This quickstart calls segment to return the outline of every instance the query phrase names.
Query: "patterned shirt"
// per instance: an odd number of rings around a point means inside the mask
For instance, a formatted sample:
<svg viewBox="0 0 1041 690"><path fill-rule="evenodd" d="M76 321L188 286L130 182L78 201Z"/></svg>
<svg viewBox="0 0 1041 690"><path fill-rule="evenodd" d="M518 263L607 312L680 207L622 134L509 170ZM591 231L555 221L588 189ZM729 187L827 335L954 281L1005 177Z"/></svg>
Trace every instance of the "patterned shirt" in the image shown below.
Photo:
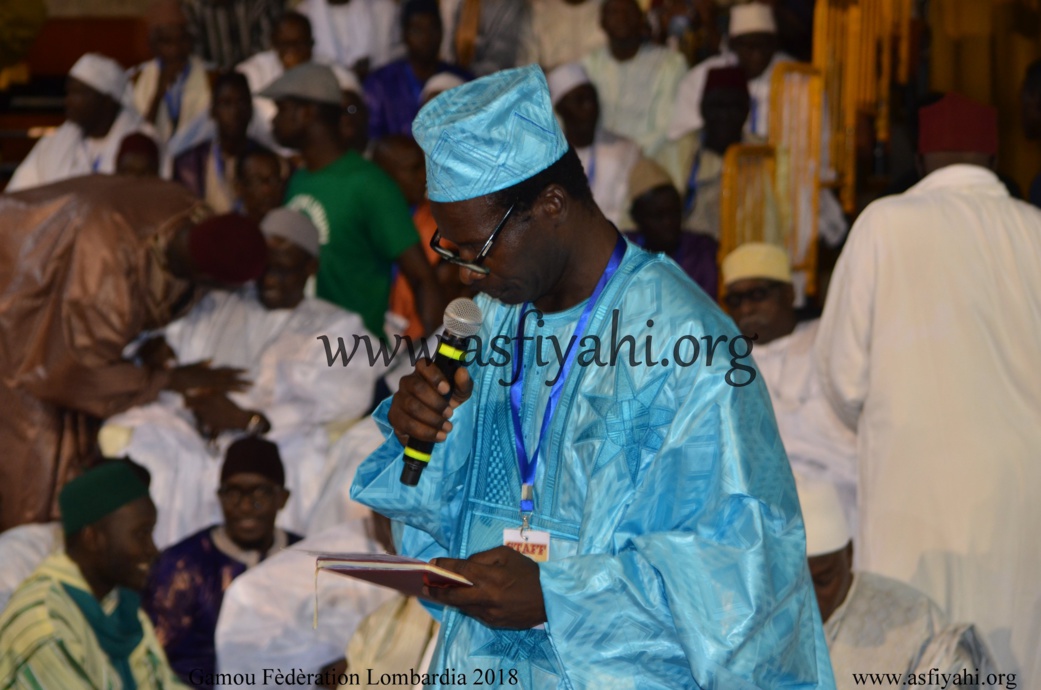
<svg viewBox="0 0 1041 690"><path fill-rule="evenodd" d="M215 67L221 69L230 69L240 62L270 47L270 40L274 25L284 10L284 0L186 0L183 4L196 37L196 53Z"/></svg>

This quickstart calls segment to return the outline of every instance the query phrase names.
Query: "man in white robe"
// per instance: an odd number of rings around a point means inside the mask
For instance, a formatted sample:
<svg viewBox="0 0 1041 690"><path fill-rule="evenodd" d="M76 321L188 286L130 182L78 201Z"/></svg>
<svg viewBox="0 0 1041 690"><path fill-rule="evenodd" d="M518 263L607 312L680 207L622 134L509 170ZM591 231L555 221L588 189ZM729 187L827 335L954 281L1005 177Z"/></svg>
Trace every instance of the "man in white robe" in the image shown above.
<svg viewBox="0 0 1041 690"><path fill-rule="evenodd" d="M527 35L518 64L536 63L548 71L566 63L576 61L604 46L607 39L599 24L601 0L532 0L532 29Z"/></svg>
<svg viewBox="0 0 1041 690"><path fill-rule="evenodd" d="M150 45L155 58L133 68L128 75L132 83L132 97L135 109L154 125L159 141L167 142L176 134L183 136L196 119L206 114L210 106L210 77L205 61L191 54L192 40L188 25L188 18L179 0L156 0L149 9L148 16Z"/></svg>
<svg viewBox="0 0 1041 690"><path fill-rule="evenodd" d="M971 624L949 624L946 616L930 598L909 585L872 573L852 569L853 542L841 500L833 484L818 482L796 473L796 483L806 526L808 562L824 624L824 630L838 690L848 690L873 684L870 674L899 676L899 682L887 684L904 688L923 685L938 687L993 687L986 679L995 670L990 655Z"/></svg>
<svg viewBox="0 0 1041 690"><path fill-rule="evenodd" d="M664 146L679 83L686 71L686 61L679 53L644 41L646 18L636 0L606 0L601 7L600 24L608 38L607 45L583 57L582 64L599 94L603 127L634 140L648 157L656 157Z"/></svg>
<svg viewBox="0 0 1041 690"><path fill-rule="evenodd" d="M336 64L363 75L405 55L400 33L399 6L392 0L304 0L295 8L310 19L314 35L314 52L316 60L329 64Z"/></svg>
<svg viewBox="0 0 1041 690"><path fill-rule="evenodd" d="M1041 519L1039 449L1041 445L1041 381L1037 367L1041 327L1041 211L1013 199L992 171L998 144L996 111L954 93L920 112L920 161L927 176L905 194L873 202L858 218L833 274L816 345L822 389L849 428L857 430L859 512L858 567L912 584L930 596L955 620L973 621L985 636L1001 672L1017 673L1022 688L1041 685L1041 543L1035 534Z"/></svg>
<svg viewBox="0 0 1041 690"><path fill-rule="evenodd" d="M746 72L750 97L750 110L746 127L746 133L762 138L768 136L771 80L776 65L795 60L778 49L777 28L772 8L762 3L754 2L733 7L730 12L729 47L719 55L706 59L688 71L679 84L672 118L668 128L668 138L675 141L687 133L701 130L704 124L700 108L708 73L712 68L742 66Z"/></svg>
<svg viewBox="0 0 1041 690"><path fill-rule="evenodd" d="M568 63L553 70L547 77L553 104L569 144L574 148L582 163L596 202L607 218L619 228L626 229L634 227L627 210L629 193L629 179L633 168L643 157L640 147L632 140L599 127L600 108L596 89L580 63Z"/></svg>
<svg viewBox="0 0 1041 690"><path fill-rule="evenodd" d="M788 255L783 248L765 243L745 243L726 256L721 264L724 286L722 301L744 336L755 339L753 357L767 386L783 443L794 472L813 480L832 484L841 498L844 520L856 525L856 436L837 416L822 392L813 347L820 320L797 322L794 306L794 290Z"/></svg>
<svg viewBox="0 0 1041 690"><path fill-rule="evenodd" d="M123 105L127 92L127 82L124 69L115 61L97 54L89 53L82 56L70 71L67 85L66 120L56 131L40 140L17 169L6 187L7 193L59 181L67 178L95 173L114 174L119 146L127 135L140 131L152 135L152 130L131 105Z"/></svg>
<svg viewBox="0 0 1041 690"><path fill-rule="evenodd" d="M153 495L160 509L155 538L161 549L221 519L220 507L211 487L217 486L221 459L226 448L243 432L267 432L267 438L277 443L285 465L289 502L279 516L278 527L302 534L307 533L310 516L322 489L331 429L362 417L372 405L376 380L382 372L382 364L370 365L366 347L376 339L366 331L359 316L318 299L304 297L304 285L317 269L318 238L313 224L295 210L275 209L261 225L269 246L269 268L255 289L210 293L187 317L168 326L162 335L179 362L208 360L247 370L252 387L229 396L163 397L157 402L110 418L101 436L106 451L128 453L152 472ZM356 357L344 367L334 359L339 337L345 341L348 353L356 342Z"/></svg>

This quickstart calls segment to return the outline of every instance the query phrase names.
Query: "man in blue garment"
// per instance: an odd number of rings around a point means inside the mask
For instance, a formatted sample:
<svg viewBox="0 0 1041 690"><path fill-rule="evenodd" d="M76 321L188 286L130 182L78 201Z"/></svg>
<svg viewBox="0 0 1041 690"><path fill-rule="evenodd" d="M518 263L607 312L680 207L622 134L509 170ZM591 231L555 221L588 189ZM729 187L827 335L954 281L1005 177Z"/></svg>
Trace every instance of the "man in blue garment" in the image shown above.
<svg viewBox="0 0 1041 690"><path fill-rule="evenodd" d="M432 243L444 258L460 266L460 280L479 288L483 322L470 364L456 373L453 390L436 367L423 361L374 415L388 439L357 471L351 497L392 518L401 554L431 560L466 577L474 587L424 590L442 626L427 679L432 688L460 684L459 674L496 686L529 688L834 688L834 682L805 558L805 536L793 481L764 386L751 363L750 343L674 262L626 243L593 203L582 167L555 121L546 82L536 66L493 74L444 93L421 110L412 130L427 156L428 193L439 230ZM403 442L407 437L438 442L416 487L401 484Z"/></svg>

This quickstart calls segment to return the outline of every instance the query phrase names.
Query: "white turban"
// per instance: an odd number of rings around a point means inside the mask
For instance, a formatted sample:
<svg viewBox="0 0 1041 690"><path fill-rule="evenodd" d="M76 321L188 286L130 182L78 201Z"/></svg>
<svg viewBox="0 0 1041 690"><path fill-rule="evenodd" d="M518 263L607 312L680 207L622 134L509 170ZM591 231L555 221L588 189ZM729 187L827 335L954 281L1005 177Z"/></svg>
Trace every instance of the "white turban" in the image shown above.
<svg viewBox="0 0 1041 690"><path fill-rule="evenodd" d="M547 76L547 80L551 96L552 105L556 106L563 97L579 86L592 83L581 63L574 62L564 64L551 71Z"/></svg>
<svg viewBox="0 0 1041 690"><path fill-rule="evenodd" d="M815 480L810 480L796 473L795 478L806 531L807 557L820 556L842 550L851 540L851 534L837 489L831 483Z"/></svg>
<svg viewBox="0 0 1041 690"><path fill-rule="evenodd" d="M74 65L68 75L99 92L109 96L116 101L122 103L127 92L127 80L125 71L118 63L111 59L94 53L86 53Z"/></svg>

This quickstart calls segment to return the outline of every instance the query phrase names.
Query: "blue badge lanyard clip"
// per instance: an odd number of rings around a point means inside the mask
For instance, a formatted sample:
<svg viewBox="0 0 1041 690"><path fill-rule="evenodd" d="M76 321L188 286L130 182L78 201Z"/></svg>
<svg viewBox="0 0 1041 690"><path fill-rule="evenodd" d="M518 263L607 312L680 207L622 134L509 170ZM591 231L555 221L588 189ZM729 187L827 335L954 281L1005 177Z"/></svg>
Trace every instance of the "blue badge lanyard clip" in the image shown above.
<svg viewBox="0 0 1041 690"><path fill-rule="evenodd" d="M190 72L191 63L189 62L184 68L176 80L167 90L163 97L165 103L172 127L176 128L179 123L186 83ZM160 61L160 68L163 66Z"/></svg>
<svg viewBox="0 0 1041 690"><path fill-rule="evenodd" d="M533 488L542 440L545 438L561 396L564 384L577 354L577 344L581 343L590 318L601 295L609 281L620 265L625 253L626 241L619 235L611 257L578 320L569 350L551 390L541 425L539 436L530 459L525 447L521 418L521 409L524 378L523 347L524 325L530 302L522 306L518 326L518 334L514 349L515 364L513 382L510 387L511 414L515 435L515 445L521 484L520 512L522 522L521 535L530 528L530 518L534 511Z"/></svg>

